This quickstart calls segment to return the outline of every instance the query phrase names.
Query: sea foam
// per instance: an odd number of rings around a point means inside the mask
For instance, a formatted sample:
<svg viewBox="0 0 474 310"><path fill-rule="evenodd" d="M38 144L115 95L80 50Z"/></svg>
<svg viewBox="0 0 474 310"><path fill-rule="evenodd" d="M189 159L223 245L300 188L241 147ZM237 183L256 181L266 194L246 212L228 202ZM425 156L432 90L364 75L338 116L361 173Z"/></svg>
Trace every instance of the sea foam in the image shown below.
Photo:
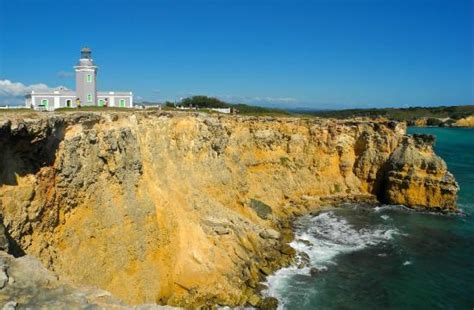
<svg viewBox="0 0 474 310"><path fill-rule="evenodd" d="M282 292L291 292L298 295L297 298L303 303L308 302L311 295L315 293L313 288L304 285L305 277L311 277L311 273L323 271L329 268L333 268L338 263L335 259L338 255L360 250L369 246L373 246L392 239L395 235L399 234L398 230L385 226L378 226L374 228L356 228L341 216L336 215L333 210L320 213L316 216L303 216L295 223L295 240L289 244L299 253L305 253L310 259L310 263L302 268L300 264L281 269L267 278L267 283L268 288L263 294L278 298L280 302L279 309L285 309L286 302L283 296ZM293 289L288 286L298 286Z"/></svg>

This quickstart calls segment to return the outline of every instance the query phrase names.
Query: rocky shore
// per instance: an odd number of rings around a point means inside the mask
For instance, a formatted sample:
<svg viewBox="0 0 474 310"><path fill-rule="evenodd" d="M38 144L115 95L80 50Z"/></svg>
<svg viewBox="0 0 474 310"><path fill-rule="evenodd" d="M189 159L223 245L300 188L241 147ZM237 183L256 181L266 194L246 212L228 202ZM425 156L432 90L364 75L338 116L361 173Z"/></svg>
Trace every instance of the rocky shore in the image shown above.
<svg viewBox="0 0 474 310"><path fill-rule="evenodd" d="M275 308L275 300L261 298L262 280L275 270L293 262L295 252L288 244L292 239L291 221L296 216L317 210L321 207L351 200L396 204L445 212L454 211L458 186L443 160L434 154L432 136L407 136L405 124L389 121L369 121L221 116L202 114L152 112L67 113L0 116L0 212L5 230L4 234L10 254L1 253L0 258L0 303L23 306L52 302L70 302L59 297L58 290L76 301L80 299L101 308L146 304L168 305L189 308L211 308L218 305L239 306L245 305L269 309ZM28 267L42 269L40 280L17 276L19 282L10 281L10 275L24 269L25 260ZM37 300L37 294L30 294L31 286L51 292L44 300ZM46 269L34 262L37 258Z"/></svg>
<svg viewBox="0 0 474 310"><path fill-rule="evenodd" d="M423 127L443 127L466 128L474 128L474 116L470 115L472 116L467 116L463 118L458 119L454 119L449 117L441 118L426 117L420 118L413 120L408 121L408 126Z"/></svg>

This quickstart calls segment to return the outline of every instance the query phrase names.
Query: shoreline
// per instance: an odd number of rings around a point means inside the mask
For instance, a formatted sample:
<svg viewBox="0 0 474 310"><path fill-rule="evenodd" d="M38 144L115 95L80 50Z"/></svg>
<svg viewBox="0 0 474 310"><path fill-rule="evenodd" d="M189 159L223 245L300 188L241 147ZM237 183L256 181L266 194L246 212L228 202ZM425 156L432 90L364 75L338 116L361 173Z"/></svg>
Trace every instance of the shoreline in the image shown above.
<svg viewBox="0 0 474 310"><path fill-rule="evenodd" d="M6 151L1 154L0 161L4 169L0 175L0 207L8 233L24 252L37 257L50 269L76 285L92 285L103 288L130 305L150 302L185 307L209 306L223 304L230 306L272 304L271 300L262 299L260 280L293 261L296 253L288 244L293 240L292 223L296 217L333 205L348 202L378 201L453 210L457 187L445 164L432 150L433 137L423 135L407 136L404 123L384 121L303 119L294 118L231 116L145 111L130 113L59 113L28 119L17 117L5 118L0 124L0 142Z"/></svg>
<svg viewBox="0 0 474 310"><path fill-rule="evenodd" d="M444 212L428 211L418 208L413 208L401 205L386 205L374 200L366 201L351 200L349 201L340 201L333 205L320 206L313 208L306 213L296 216L292 219L292 223L294 238L288 244L296 250L292 264L276 270L270 275L266 277L262 283L266 288L262 293L262 298L275 298L279 309L285 301L275 290L282 289L279 285L280 281L286 281L292 277L298 275L310 276L312 278L316 277L317 282L318 274L326 272L328 267L324 266L315 267L315 263L308 255L308 249L300 248L301 243L305 244L309 241L303 237L298 235L302 233L296 223L304 217L316 218L321 215L326 214L342 209L350 210L354 208L354 210L360 209L364 210L367 209L371 212L379 213L384 210L390 210L398 212L406 212L408 217L412 214L417 214L429 216L453 217L463 217L463 212ZM368 245L360 249L355 249L348 252L341 252L336 254L332 259L351 252L361 250L373 245ZM399 231L393 231L394 235L400 235ZM385 242L392 240L391 237ZM404 262L411 265L411 262ZM296 257L299 260L295 261ZM391 230L390 228L387 233Z"/></svg>

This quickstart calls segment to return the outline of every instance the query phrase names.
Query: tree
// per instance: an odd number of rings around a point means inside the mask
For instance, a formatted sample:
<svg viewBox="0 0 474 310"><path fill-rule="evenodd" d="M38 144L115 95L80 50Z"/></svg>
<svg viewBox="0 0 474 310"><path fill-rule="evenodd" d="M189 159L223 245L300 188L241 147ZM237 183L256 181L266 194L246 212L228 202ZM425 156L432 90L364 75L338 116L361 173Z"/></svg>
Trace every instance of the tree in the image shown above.
<svg viewBox="0 0 474 310"><path fill-rule="evenodd" d="M230 106L229 104L216 98L204 96L192 96L194 97L189 97L182 100L181 103L183 106L187 107L210 108L226 108Z"/></svg>

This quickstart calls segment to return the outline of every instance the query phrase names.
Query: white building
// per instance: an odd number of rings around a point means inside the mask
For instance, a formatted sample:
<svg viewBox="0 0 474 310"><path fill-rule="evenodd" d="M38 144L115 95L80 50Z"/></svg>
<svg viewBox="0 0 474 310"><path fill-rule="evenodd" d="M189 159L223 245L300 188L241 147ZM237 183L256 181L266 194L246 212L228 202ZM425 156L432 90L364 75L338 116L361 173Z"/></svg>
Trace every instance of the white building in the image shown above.
<svg viewBox="0 0 474 310"><path fill-rule="evenodd" d="M91 51L88 47L81 50L81 57L78 63L75 67L76 77L76 91L61 89L55 90L52 92L32 92L25 97L25 106L37 110L45 110L52 111L55 109L64 107L93 106L100 106L133 108L133 92L117 92L113 91L101 92L97 92L96 84L98 67L94 65L91 55Z"/></svg>

